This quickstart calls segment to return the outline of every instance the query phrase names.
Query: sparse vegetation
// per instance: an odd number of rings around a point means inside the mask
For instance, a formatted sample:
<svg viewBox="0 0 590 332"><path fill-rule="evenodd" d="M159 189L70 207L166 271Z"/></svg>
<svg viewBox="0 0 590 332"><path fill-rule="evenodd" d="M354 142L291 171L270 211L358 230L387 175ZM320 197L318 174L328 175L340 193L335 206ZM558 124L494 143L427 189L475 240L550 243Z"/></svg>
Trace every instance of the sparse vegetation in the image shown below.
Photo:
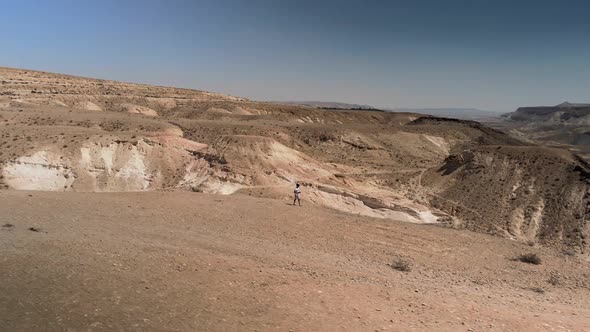
<svg viewBox="0 0 590 332"><path fill-rule="evenodd" d="M393 261L390 265L391 268L402 272L410 272L412 269L412 264L410 260L403 258L397 258L393 260Z"/></svg>
<svg viewBox="0 0 590 332"><path fill-rule="evenodd" d="M517 257L516 260L517 260L524 263L532 264L536 265L540 265L542 262L541 258L535 253L526 253L528 254L523 254Z"/></svg>

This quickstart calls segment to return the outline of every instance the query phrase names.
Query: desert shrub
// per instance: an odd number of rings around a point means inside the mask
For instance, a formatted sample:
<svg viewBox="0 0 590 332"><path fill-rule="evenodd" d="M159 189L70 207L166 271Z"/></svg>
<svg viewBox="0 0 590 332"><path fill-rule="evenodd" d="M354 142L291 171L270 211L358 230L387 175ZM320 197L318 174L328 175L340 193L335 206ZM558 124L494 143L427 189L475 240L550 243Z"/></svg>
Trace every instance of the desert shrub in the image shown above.
<svg viewBox="0 0 590 332"><path fill-rule="evenodd" d="M541 258L535 253L526 253L528 254L523 254L517 257L516 261L517 260L521 262L530 264L539 265L541 264Z"/></svg>
<svg viewBox="0 0 590 332"><path fill-rule="evenodd" d="M319 141L322 142L326 142L334 140L333 136L330 135L325 133L323 133L319 135Z"/></svg>
<svg viewBox="0 0 590 332"><path fill-rule="evenodd" d="M412 263L407 259L401 258L397 258L393 260L393 261L390 265L392 269L393 269L404 272L410 272L412 269Z"/></svg>

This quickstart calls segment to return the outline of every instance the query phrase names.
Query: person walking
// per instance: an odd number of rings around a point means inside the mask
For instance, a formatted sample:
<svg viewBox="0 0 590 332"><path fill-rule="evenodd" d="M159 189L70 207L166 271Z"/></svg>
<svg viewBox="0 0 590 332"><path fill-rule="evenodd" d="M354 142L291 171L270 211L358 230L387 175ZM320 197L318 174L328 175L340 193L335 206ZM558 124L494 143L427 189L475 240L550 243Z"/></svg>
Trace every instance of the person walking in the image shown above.
<svg viewBox="0 0 590 332"><path fill-rule="evenodd" d="M294 190L294 200L293 204L295 207L296 203L297 201L300 207L301 205L301 200L300 195L301 197L301 191L300 184L297 183Z"/></svg>

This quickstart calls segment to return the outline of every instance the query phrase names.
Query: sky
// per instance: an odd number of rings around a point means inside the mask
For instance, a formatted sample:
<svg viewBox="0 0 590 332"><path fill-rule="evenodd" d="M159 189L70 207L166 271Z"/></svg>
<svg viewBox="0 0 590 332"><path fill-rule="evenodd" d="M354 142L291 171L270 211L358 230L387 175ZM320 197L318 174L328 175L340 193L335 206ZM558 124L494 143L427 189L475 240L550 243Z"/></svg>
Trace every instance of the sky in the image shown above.
<svg viewBox="0 0 590 332"><path fill-rule="evenodd" d="M83 76L152 84L192 88L241 96L256 100L291 101L333 101L373 105L377 107L400 108L458 107L502 111L510 111L524 105L552 105L564 102L590 102L590 1L468 0L345 1L219 0L215 1L91 0L16 1L0 0L0 66L33 69Z"/></svg>

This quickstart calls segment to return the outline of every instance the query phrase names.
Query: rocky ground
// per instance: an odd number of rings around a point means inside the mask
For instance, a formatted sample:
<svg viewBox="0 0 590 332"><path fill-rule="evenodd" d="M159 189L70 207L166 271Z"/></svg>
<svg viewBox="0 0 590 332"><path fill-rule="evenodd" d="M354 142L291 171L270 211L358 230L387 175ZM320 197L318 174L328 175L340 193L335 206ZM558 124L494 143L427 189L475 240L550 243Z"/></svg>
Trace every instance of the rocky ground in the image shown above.
<svg viewBox="0 0 590 332"><path fill-rule="evenodd" d="M590 329L590 265L585 261L550 249L535 247L502 238L459 230L350 215L304 204L300 209L277 200L238 195L224 196L194 193L63 193L4 191L0 193L0 263L0 319L4 330L178 331L201 330L266 330L475 331L584 331ZM530 252L538 253L541 265L524 263L515 259Z"/></svg>

